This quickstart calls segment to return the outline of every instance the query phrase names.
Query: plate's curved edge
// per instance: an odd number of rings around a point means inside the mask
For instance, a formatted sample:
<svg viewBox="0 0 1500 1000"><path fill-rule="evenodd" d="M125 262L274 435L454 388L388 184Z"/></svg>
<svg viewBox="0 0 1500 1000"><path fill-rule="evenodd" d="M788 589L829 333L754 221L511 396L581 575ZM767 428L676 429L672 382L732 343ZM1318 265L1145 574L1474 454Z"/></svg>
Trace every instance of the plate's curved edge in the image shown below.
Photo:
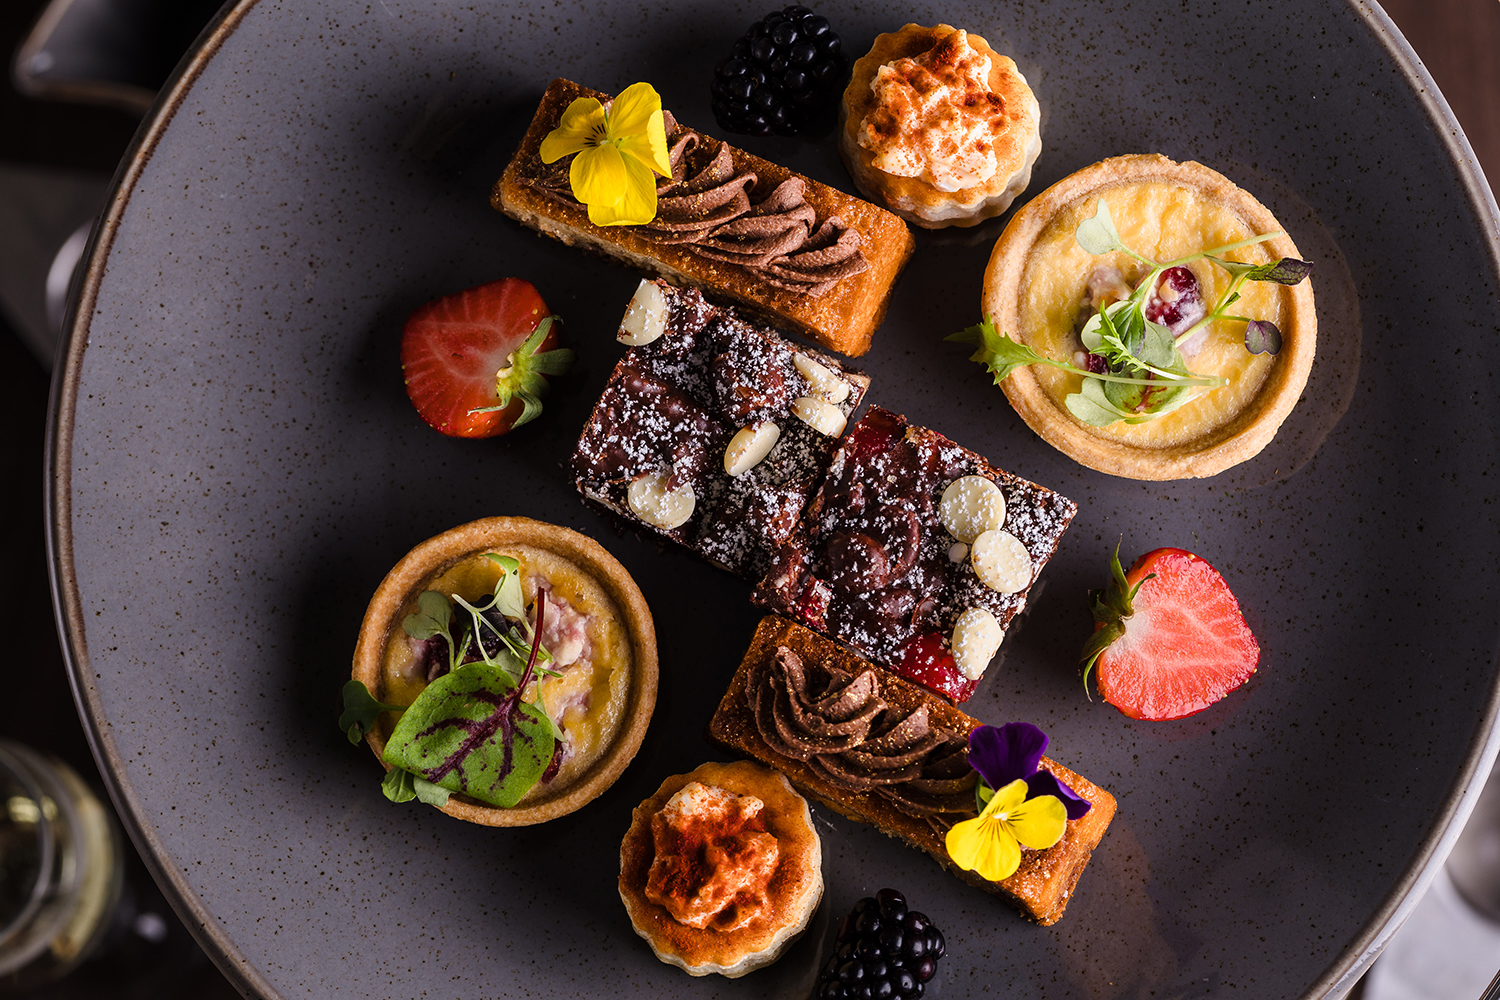
<svg viewBox="0 0 1500 1000"><path fill-rule="evenodd" d="M251 966L199 899L180 867L164 862L165 853L152 825L141 818L135 793L125 778L123 761L103 714L89 669L82 608L74 569L72 529L71 454L80 372L104 267L129 198L169 123L206 66L258 0L240 0L226 4L205 27L162 88L154 106L139 127L113 179L107 209L91 234L84 258L87 262L79 292L66 317L50 392L44 463L44 494L49 580L60 644L83 727L119 817L151 873L178 916L229 981L243 995L279 1000L280 995L258 970Z"/></svg>
<svg viewBox="0 0 1500 1000"><path fill-rule="evenodd" d="M250 965L199 900L180 869L165 864L154 829L139 819L133 791L123 777L123 763L98 704L96 689L87 674L88 659L73 561L71 526L71 450L79 374L104 265L129 198L164 131L205 66L258 0L239 0L219 12L175 70L136 135L113 180L107 211L89 238L84 279L66 320L49 402L44 481L49 577L59 637L82 722L116 809L152 874L199 943L240 993L278 1000L281 995ZM1480 732L1447 796L1443 818L1417 849L1405 873L1380 908L1304 996L1304 1000L1345 996L1417 905L1451 851L1500 752L1500 683L1490 692ZM1494 271L1500 276L1500 209L1460 125L1423 63L1376 0L1345 0L1385 48L1440 131L1476 214L1487 234Z"/></svg>
<svg viewBox="0 0 1500 1000"><path fill-rule="evenodd" d="M1484 714L1460 774L1447 793L1443 815L1407 862L1405 872L1380 907L1302 999L1343 998L1368 969L1421 900L1447 858L1473 810L1500 753L1500 682L1490 692ZM1391 18L1375 0L1346 0L1350 8L1369 25L1376 40L1385 48L1436 126L1464 185L1472 207L1487 235L1493 271L1500 281L1500 209L1465 133L1429 72Z"/></svg>

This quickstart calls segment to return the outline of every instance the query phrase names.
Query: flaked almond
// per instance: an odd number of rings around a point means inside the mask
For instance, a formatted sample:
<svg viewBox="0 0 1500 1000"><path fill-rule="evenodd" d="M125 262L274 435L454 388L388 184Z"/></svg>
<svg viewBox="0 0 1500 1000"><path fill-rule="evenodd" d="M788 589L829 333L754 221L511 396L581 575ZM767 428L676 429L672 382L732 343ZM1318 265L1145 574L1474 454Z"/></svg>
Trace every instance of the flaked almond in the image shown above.
<svg viewBox="0 0 1500 1000"><path fill-rule="evenodd" d="M846 423L846 418L843 412L834 405L822 399L811 397L800 397L793 401L792 410L796 416L821 434L832 437L837 437L843 433Z"/></svg>
<svg viewBox="0 0 1500 1000"><path fill-rule="evenodd" d="M956 664L961 673L970 680L978 680L997 651L1004 637L1004 632L997 620L989 610L979 607L969 607L958 618L951 634L951 645Z"/></svg>
<svg viewBox="0 0 1500 1000"><path fill-rule="evenodd" d="M989 530L980 534L972 543L971 559L976 575L985 586L1002 593L1011 594L1020 592L1028 587L1032 579L1032 563L1029 553L1022 542L1013 535L1002 530Z"/></svg>
<svg viewBox="0 0 1500 1000"><path fill-rule="evenodd" d="M675 489L667 489L669 473L661 471L644 474L631 482L627 492L627 499L630 509L645 522L663 530L670 530L683 524L691 518L696 505L696 496L690 484L684 483Z"/></svg>
<svg viewBox="0 0 1500 1000"><path fill-rule="evenodd" d="M841 379L825 366L807 355L794 353L793 362L796 369L809 384L816 396L830 403L841 403L847 399L851 391L848 383Z"/></svg>
<svg viewBox="0 0 1500 1000"><path fill-rule="evenodd" d="M1005 520L1006 508L1002 492L994 482L983 476L971 475L959 478L948 484L940 499L939 514L941 522L952 536L962 542L971 543L982 533L1002 528Z"/></svg>
<svg viewBox="0 0 1500 1000"><path fill-rule="evenodd" d="M659 286L654 281L642 279L628 306L617 335L617 341L632 346L639 346L651 343L661 337L665 333L667 314L667 303Z"/></svg>
<svg viewBox="0 0 1500 1000"><path fill-rule="evenodd" d="M768 455L779 439L781 430L774 422L762 421L741 428L733 437L726 448L724 458L724 470L732 477L739 477L756 466Z"/></svg>

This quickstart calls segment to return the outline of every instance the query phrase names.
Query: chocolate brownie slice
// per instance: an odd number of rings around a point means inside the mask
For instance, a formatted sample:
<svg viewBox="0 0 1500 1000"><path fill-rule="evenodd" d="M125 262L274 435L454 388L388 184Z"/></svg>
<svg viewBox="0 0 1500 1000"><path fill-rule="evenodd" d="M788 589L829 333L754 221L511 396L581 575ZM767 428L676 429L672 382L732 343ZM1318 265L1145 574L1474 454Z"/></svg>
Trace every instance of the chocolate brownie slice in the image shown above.
<svg viewBox="0 0 1500 1000"><path fill-rule="evenodd" d="M776 548L791 537L802 512L824 476L849 414L856 408L870 381L820 352L794 345L769 328L746 321L731 308L711 305L700 292L659 281L642 281L622 323L620 339L633 345L617 365L582 432L572 463L576 485L587 501L657 533L752 581L762 577Z"/></svg>
<svg viewBox="0 0 1500 1000"><path fill-rule="evenodd" d="M1078 507L1067 498L995 467L983 457L889 411L874 406L844 440L796 533L781 547L754 595L757 602L851 645L866 657L958 703L970 698L1012 619L1023 609L1032 583L1053 552Z"/></svg>

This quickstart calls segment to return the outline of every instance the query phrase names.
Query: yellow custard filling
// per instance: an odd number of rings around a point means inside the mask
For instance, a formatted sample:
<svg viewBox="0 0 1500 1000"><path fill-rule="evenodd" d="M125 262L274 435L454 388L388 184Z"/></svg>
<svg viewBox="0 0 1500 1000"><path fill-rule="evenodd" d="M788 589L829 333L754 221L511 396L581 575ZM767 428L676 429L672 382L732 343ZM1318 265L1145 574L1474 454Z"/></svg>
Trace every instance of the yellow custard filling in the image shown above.
<svg viewBox="0 0 1500 1000"><path fill-rule="evenodd" d="M1083 351L1077 334L1092 311L1088 287L1089 276L1099 267L1115 267L1132 288L1148 274L1147 266L1120 252L1095 257L1078 245L1074 235L1080 223L1094 215L1099 197L1103 197L1123 243L1140 255L1162 263L1257 235L1231 207L1206 199L1192 187L1165 182L1124 182L1093 192L1056 213L1037 239L1025 266L1018 303L1021 338L1041 355L1076 364L1075 353ZM1217 319L1183 348L1198 345L1185 359L1194 374L1223 376L1230 381L1223 387L1200 389L1192 400L1173 411L1144 423L1086 427L1094 435L1136 446L1164 448L1181 445L1231 422L1256 397L1277 359L1269 354L1250 355L1244 347L1245 322ZM1291 302L1283 286L1264 282L1246 282L1228 313L1285 325ZM1031 368L1041 388L1062 408L1066 397L1079 391L1083 377L1048 366L1036 365ZM1210 310L1234 280L1228 272L1203 259L1187 264L1200 283L1204 305ZM1268 263L1276 257L1259 243L1224 254L1227 259L1249 263Z"/></svg>
<svg viewBox="0 0 1500 1000"><path fill-rule="evenodd" d="M523 592L529 608L534 606L539 584L548 590L547 620L543 623L543 647L559 659L549 666L560 676L543 676L539 684L542 704L564 733L562 762L555 777L532 788L520 801L521 806L554 796L587 772L617 738L626 708L632 674L631 641L618 607L601 585L571 561L549 551L527 545L509 545L488 550L517 559ZM427 685L413 642L398 626L387 643L383 659L384 700L393 704L410 705ZM424 588L482 605L492 595L500 576L499 565L478 552L443 572ZM457 615L452 628L456 638L469 613L455 605ZM401 618L415 611L417 594L412 594Z"/></svg>

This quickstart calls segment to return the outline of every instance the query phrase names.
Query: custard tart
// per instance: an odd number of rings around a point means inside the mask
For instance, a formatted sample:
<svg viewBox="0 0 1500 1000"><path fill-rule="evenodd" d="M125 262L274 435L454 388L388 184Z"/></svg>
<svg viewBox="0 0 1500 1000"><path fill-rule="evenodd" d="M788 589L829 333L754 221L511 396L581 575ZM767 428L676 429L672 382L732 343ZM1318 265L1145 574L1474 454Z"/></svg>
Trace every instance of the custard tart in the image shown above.
<svg viewBox="0 0 1500 1000"><path fill-rule="evenodd" d="M403 716L413 713L424 690L484 664L474 664L479 644L488 646L486 660L504 657L497 638L507 623L492 610L467 633L459 628L471 607L483 609L509 572L516 574L516 604L537 627L529 642L539 648L543 669L529 669L519 696L550 718L556 737L541 777L509 807L484 800L490 790L477 784L449 795L441 811L457 818L490 826L519 826L544 822L577 810L613 784L638 751L656 703L658 671L654 622L641 592L622 565L594 541L570 529L521 517L490 517L451 529L418 545L389 572L369 604L355 650L352 674L379 703L406 707L405 713L387 712L376 719L365 740L389 771L392 766L387 748ZM449 634L435 638L410 624L431 612L434 593L454 617ZM417 769L416 778L455 785L435 759L431 770ZM449 719L455 726L477 732L474 722ZM503 747L502 756L509 766L514 747ZM493 692L480 691L476 700L493 699ZM518 627L511 643L527 640ZM459 648L452 656L443 639Z"/></svg>
<svg viewBox="0 0 1500 1000"><path fill-rule="evenodd" d="M993 250L984 279L982 311L997 330L1052 361L1072 363L1074 371L1043 364L1018 367L1000 382L1013 407L1039 436L1087 467L1131 479L1162 480L1211 476L1257 455L1274 436L1304 390L1314 358L1317 324L1310 281L1247 280L1220 319L1214 307L1229 290L1242 263L1267 267L1281 261L1306 270L1296 246L1267 208L1224 176L1194 161L1178 163L1158 154L1115 156L1063 178L1023 207L1011 220ZM1092 358L1079 339L1092 315L1129 296L1154 272L1161 284L1148 295L1147 316L1168 325L1182 314L1181 353L1191 374L1223 383L1211 388L1196 386L1181 405L1148 419L1095 426L1073 415L1068 398L1077 396ZM1080 244L1079 225L1098 216L1102 201L1123 245L1131 250L1092 254ZM1251 351L1247 319L1275 327L1280 349ZM1227 265L1202 257L1203 252L1242 243L1250 244L1214 254ZM1140 258L1165 264L1189 258L1182 266L1155 270Z"/></svg>

